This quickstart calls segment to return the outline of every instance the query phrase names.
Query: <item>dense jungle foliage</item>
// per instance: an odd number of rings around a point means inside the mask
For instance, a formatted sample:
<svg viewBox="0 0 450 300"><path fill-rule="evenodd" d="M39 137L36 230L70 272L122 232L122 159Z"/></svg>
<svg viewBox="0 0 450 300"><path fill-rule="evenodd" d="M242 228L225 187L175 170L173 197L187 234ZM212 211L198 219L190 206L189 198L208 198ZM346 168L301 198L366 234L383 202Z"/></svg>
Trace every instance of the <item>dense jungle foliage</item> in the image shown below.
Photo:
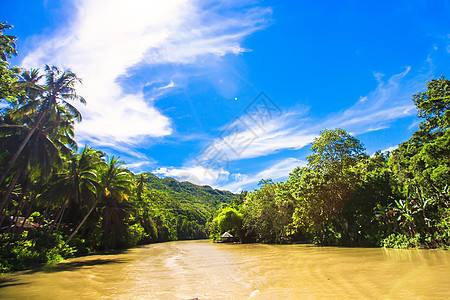
<svg viewBox="0 0 450 300"><path fill-rule="evenodd" d="M443 77L429 81L426 91L412 96L422 122L419 130L407 141L390 153L377 153L368 157L361 142L342 129L323 130L313 143L307 166L294 168L284 184L261 179L259 189L238 195L168 178L161 179L149 173L135 175L125 168L120 160L89 147L79 150L74 139L74 124L83 120L74 103L85 103L85 99L76 93L76 85L81 81L73 72L46 65L45 70L23 70L9 65L8 60L16 54L15 37L2 33L11 27L5 23L0 23L0 243L0 272L17 270L60 260L65 257L124 248L146 243L183 239L218 238L226 230L243 242L288 243L308 240L323 245L446 248L450 246L450 111L450 82Z"/></svg>
<svg viewBox="0 0 450 300"><path fill-rule="evenodd" d="M11 27L5 23L0 23L0 98L1 102L0 125L0 272L12 271L59 260L63 257L86 254L96 251L119 249L145 243L175 240L208 238L208 232L206 224L218 204L231 201L238 196L231 193L168 178L161 179L149 173L135 175L125 168L118 158L105 156L102 152L87 146L79 152L74 137L74 124L82 120L81 114L73 104L77 102L85 103L84 98L77 94L75 89L80 80L73 72L46 65L44 72L37 70L22 70L17 67L10 67L7 60L16 54L15 38L2 33Z"/></svg>
<svg viewBox="0 0 450 300"><path fill-rule="evenodd" d="M426 91L414 95L413 99L418 111L418 117L422 118L418 131L407 141L390 153L378 152L371 156L367 155L360 141L341 129L323 130L313 143L307 166L294 168L285 183L274 183L270 180L261 180L259 189L249 193L242 193L238 202L234 201L229 205L222 205L215 214L212 224L210 237L217 241L221 232L228 231L246 242L280 243L302 241L310 241L322 245L365 246L379 246L399 248L449 248L450 242L450 81L442 77L428 82Z"/></svg>

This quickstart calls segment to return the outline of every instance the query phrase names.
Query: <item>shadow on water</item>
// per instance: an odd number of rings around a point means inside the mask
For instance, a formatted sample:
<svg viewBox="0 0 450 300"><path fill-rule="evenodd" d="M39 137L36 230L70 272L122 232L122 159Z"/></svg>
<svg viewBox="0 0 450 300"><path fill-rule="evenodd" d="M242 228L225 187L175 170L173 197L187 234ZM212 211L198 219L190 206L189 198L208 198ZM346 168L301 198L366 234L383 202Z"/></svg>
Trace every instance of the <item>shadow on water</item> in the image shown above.
<svg viewBox="0 0 450 300"><path fill-rule="evenodd" d="M16 286L30 284L30 282L16 282L19 280L15 278L0 278L0 289L3 288L12 286Z"/></svg>
<svg viewBox="0 0 450 300"><path fill-rule="evenodd" d="M75 271L79 270L83 268L97 266L101 265L120 264L130 261L126 259L114 258L99 258L79 260L79 258L73 260L65 261L55 264L41 267L37 267L33 269L25 271L19 271L12 274L8 274L0 277L0 289L7 287L24 285L31 284L31 282L25 282L20 279L21 275L32 275L39 272L50 273L60 272L65 271ZM102 254L105 255L114 254L112 253Z"/></svg>
<svg viewBox="0 0 450 300"><path fill-rule="evenodd" d="M93 259L89 259L90 257L99 255L104 256L111 256L128 253L130 249L124 249L122 250L111 250L98 252L91 255L81 256L69 260L65 260L61 262L47 265L40 265L32 267L30 269L23 271L16 272L25 275L33 274L39 272L43 272L48 273L62 271L70 271L77 270L83 267L86 267L98 265L102 265L118 263L124 263L128 260L120 259L107 259L101 258ZM87 260L79 261L84 258Z"/></svg>
<svg viewBox="0 0 450 300"><path fill-rule="evenodd" d="M44 272L49 273L65 271L75 271L85 267L90 267L100 265L115 264L119 264L129 262L125 259L108 259L98 258L94 259L79 261L72 261L57 263L59 264L45 266L42 270Z"/></svg>
<svg viewBox="0 0 450 300"><path fill-rule="evenodd" d="M94 259L78 260L81 258L75 258L75 259L58 263L42 266L37 266L31 269L23 271L19 271L10 274L10 276L25 275L31 275L39 272L50 273L66 271L76 271L82 268L87 267L91 267L99 265L118 264L125 263L130 261L126 259L112 258L98 258ZM0 288L5 286L5 282L18 281L13 277L0 277ZM102 254L105 255L115 254L113 253ZM13 283L9 285L14 285Z"/></svg>

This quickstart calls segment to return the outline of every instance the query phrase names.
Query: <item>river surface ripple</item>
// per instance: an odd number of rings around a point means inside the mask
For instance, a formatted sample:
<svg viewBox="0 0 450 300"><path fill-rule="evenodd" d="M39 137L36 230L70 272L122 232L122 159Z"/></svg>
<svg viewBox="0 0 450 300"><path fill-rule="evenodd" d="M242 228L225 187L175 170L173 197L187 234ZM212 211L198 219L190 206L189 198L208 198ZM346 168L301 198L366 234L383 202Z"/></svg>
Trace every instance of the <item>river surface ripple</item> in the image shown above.
<svg viewBox="0 0 450 300"><path fill-rule="evenodd" d="M214 244L206 240L196 241L180 241L148 245L128 250L121 254L109 255L96 255L68 260L47 271L31 272L19 272L0 276L0 299L216 299L412 299L450 299L450 251L434 250L405 250L370 248L319 247L308 245Z"/></svg>

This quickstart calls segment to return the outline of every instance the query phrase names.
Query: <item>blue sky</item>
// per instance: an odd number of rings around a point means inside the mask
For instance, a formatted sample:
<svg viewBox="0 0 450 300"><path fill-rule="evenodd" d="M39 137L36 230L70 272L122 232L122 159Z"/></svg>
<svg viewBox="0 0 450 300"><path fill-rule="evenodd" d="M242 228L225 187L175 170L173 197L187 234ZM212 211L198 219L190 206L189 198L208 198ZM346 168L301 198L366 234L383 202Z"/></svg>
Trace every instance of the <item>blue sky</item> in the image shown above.
<svg viewBox="0 0 450 300"><path fill-rule="evenodd" d="M77 141L80 146L88 145L120 157L133 172L148 171L162 177L167 176L237 192L243 189L252 190L262 178L283 181L296 166L305 165L311 143L322 129L343 128L361 140L369 154L392 149L409 138L419 125L411 95L426 89L426 81L449 73L450 44L450 1L443 1L310 1L267 1L245 0L208 1L172 0L161 1L135 0L84 0L77 1L17 0L0 3L0 19L15 26L9 33L19 37L18 46L19 55L11 63L27 68L40 68L47 63L72 69L84 82L77 90L88 102L85 107L79 106L85 120L76 126Z"/></svg>

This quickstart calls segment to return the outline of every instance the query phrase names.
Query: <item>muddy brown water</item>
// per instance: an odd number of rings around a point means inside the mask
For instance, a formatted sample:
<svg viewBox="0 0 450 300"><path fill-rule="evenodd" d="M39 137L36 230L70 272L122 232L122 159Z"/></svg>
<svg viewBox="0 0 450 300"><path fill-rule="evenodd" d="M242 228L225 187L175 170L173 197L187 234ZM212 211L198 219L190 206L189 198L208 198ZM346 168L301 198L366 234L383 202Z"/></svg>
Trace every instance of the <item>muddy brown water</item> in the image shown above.
<svg viewBox="0 0 450 300"><path fill-rule="evenodd" d="M148 245L128 250L121 254L109 255L97 255L68 260L47 271L13 273L0 276L0 299L207 299L414 299L450 299L450 251L436 250L405 250L370 248L319 247L308 245L214 244L206 240L196 241L182 241Z"/></svg>

